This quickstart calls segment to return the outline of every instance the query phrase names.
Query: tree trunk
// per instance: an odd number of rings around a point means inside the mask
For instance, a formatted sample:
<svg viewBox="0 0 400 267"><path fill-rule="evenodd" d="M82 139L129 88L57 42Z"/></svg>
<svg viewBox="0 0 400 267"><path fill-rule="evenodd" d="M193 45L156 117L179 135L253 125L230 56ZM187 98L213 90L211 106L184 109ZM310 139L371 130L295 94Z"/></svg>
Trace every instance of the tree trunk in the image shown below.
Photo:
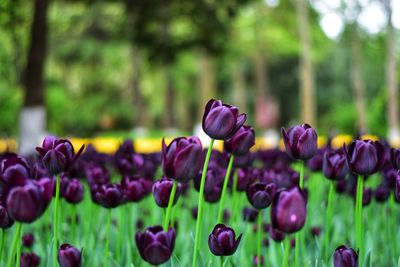
<svg viewBox="0 0 400 267"><path fill-rule="evenodd" d="M239 61L240 62L235 62L232 67L232 71L233 91L233 104L239 107L241 112L247 113L247 101L246 88L245 79L241 62Z"/></svg>
<svg viewBox="0 0 400 267"><path fill-rule="evenodd" d="M33 21L31 27L31 36L29 46L27 64L24 79L25 95L24 97L23 108L20 114L20 125L19 152L23 154L33 153L36 145L39 144L44 135L46 115L44 104L44 78L45 62L47 46L47 18L48 0L35 0L34 2Z"/></svg>
<svg viewBox="0 0 400 267"><path fill-rule="evenodd" d="M352 59L351 74L351 78L354 94L356 104L356 108L358 116L358 132L363 133L367 132L366 115L365 85L362 75L362 49L360 37L358 31L358 26L354 23L351 27L351 55Z"/></svg>
<svg viewBox="0 0 400 267"><path fill-rule="evenodd" d="M200 95L198 103L198 120L201 121L204 112L204 108L209 99L216 98L215 85L214 61L214 60L204 51L200 53L200 74L199 81Z"/></svg>
<svg viewBox="0 0 400 267"><path fill-rule="evenodd" d="M171 69L171 65L167 64L164 65L165 77L165 85L166 85L164 93L164 108L165 112L163 114L163 124L164 128L168 128L166 129L173 128L175 125L175 110L174 101L175 97L174 96L173 79Z"/></svg>
<svg viewBox="0 0 400 267"><path fill-rule="evenodd" d="M147 106L144 98L141 91L141 86L140 82L141 76L141 59L140 50L132 44L132 65L133 69L132 76L132 86L133 104L135 113L134 120L134 127L148 127L148 119Z"/></svg>
<svg viewBox="0 0 400 267"><path fill-rule="evenodd" d="M387 42L386 65L386 84L388 91L388 124L389 128L388 135L389 142L394 144L395 143L399 144L400 140L399 126L398 117L398 109L397 102L398 98L397 79L396 75L397 65L396 42L396 34L393 26L392 19L392 13L391 0L385 0L384 5L387 16Z"/></svg>
<svg viewBox="0 0 400 267"><path fill-rule="evenodd" d="M300 40L300 95L301 103L300 101L302 120L303 122L311 124L314 127L316 127L316 114L315 116L316 109L313 68L311 50L311 45L309 29L308 12L308 6L306 0L296 0L296 4L298 23L298 28Z"/></svg>
<svg viewBox="0 0 400 267"><path fill-rule="evenodd" d="M267 130L275 127L279 119L279 108L275 98L272 97L271 93L270 82L269 84L268 65L265 49L259 48L257 52L254 56L255 74L255 115L255 127L260 130Z"/></svg>

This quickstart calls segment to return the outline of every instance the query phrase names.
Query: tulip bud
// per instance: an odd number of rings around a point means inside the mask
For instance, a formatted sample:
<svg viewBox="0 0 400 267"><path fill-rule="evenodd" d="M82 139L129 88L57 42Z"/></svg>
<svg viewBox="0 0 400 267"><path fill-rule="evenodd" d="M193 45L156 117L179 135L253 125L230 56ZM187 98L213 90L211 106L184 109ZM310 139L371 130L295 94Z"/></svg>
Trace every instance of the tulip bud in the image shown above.
<svg viewBox="0 0 400 267"><path fill-rule="evenodd" d="M212 232L209 236L208 243L210 250L214 255L219 256L228 256L234 254L241 240L242 235L241 233L237 239L235 237L235 233L233 229L222 224L217 224L214 228Z"/></svg>
<svg viewBox="0 0 400 267"><path fill-rule="evenodd" d="M89 164L86 169L86 176L89 184L102 184L109 183L110 181L110 176L108 170L104 167L93 164Z"/></svg>
<svg viewBox="0 0 400 267"><path fill-rule="evenodd" d="M392 148L390 151L391 160L393 168L397 169L395 170L400 170L400 149L398 149Z"/></svg>
<svg viewBox="0 0 400 267"><path fill-rule="evenodd" d="M254 130L252 127L248 126L241 126L233 136L225 141L224 144L225 148L227 152L236 156L244 155L249 152L250 148L255 145L255 135Z"/></svg>
<svg viewBox="0 0 400 267"><path fill-rule="evenodd" d="M42 215L46 207L44 191L43 187L38 184L33 182L30 182L26 184L27 185L14 187L9 193L7 197L7 210L11 218L17 221L26 223L30 223L37 219L38 217Z"/></svg>
<svg viewBox="0 0 400 267"><path fill-rule="evenodd" d="M140 201L142 199L149 193L151 189L152 183L151 181L145 179L132 176L126 176L122 179L121 186L122 190L124 194L124 196L127 201L136 202Z"/></svg>
<svg viewBox="0 0 400 267"><path fill-rule="evenodd" d="M381 184L376 188L374 196L375 196L375 200L380 203L387 201L390 196L390 189L387 185L383 184Z"/></svg>
<svg viewBox="0 0 400 267"><path fill-rule="evenodd" d="M73 145L69 140L63 139L59 139L53 136L47 136L43 142L42 147L35 147L43 161L44 166L47 168L50 174L58 174L67 171L72 164L78 159L84 148L84 145L82 145L78 152L75 154Z"/></svg>
<svg viewBox="0 0 400 267"><path fill-rule="evenodd" d="M306 219L307 212L306 209L306 202L305 198L303 194L298 187L293 188L288 191L281 191L276 194L272 203L271 214L271 218L273 226L278 229L286 233L293 233L298 231L304 226Z"/></svg>
<svg viewBox="0 0 400 267"><path fill-rule="evenodd" d="M168 261L172 254L174 248L175 240L175 229L170 228L166 233L161 226L153 226L145 229L143 233L141 231L137 232L135 237L136 243L139 253L143 260L153 265L159 265L164 263Z"/></svg>
<svg viewBox="0 0 400 267"><path fill-rule="evenodd" d="M315 172L322 171L324 156L326 149L317 149L317 152L314 157L307 161L307 166L311 171Z"/></svg>
<svg viewBox="0 0 400 267"><path fill-rule="evenodd" d="M212 99L206 104L205 110L202 121L202 126L203 130L210 138L220 140L226 140L233 136L238 130L246 121L246 114L239 114L238 108L227 104L223 104L221 100L216 100Z"/></svg>
<svg viewBox="0 0 400 267"><path fill-rule="evenodd" d="M358 255L352 248L348 248L342 245L337 248L334 253L333 257L334 267L358 267Z"/></svg>
<svg viewBox="0 0 400 267"><path fill-rule="evenodd" d="M270 227L269 230L269 234L274 241L276 242L280 242L284 240L285 238L285 233L281 231L280 230L273 227Z"/></svg>
<svg viewBox="0 0 400 267"><path fill-rule="evenodd" d="M5 207L1 205L0 206L0 228L4 230L9 228L14 224L14 220L10 217Z"/></svg>
<svg viewBox="0 0 400 267"><path fill-rule="evenodd" d="M97 203L106 208L113 208L117 207L121 203L123 199L123 195L119 185L115 184L105 184L98 187L97 188L94 193L94 197Z"/></svg>
<svg viewBox="0 0 400 267"><path fill-rule="evenodd" d="M346 156L342 153L338 152L326 152L324 155L322 171L323 171L324 176L331 180L336 180L336 181L344 179L348 173L348 168L346 160Z"/></svg>
<svg viewBox="0 0 400 267"><path fill-rule="evenodd" d="M321 227L317 226L315 226L311 228L310 231L312 236L317 237L320 235L321 231Z"/></svg>
<svg viewBox="0 0 400 267"><path fill-rule="evenodd" d="M190 137L188 138L183 137L175 138L167 147L163 138L162 145L162 164L165 175L169 178L175 179L180 182L185 182L195 177L198 173L202 167L203 159L202 146L200 140L196 137Z"/></svg>
<svg viewBox="0 0 400 267"><path fill-rule="evenodd" d="M156 181L153 185L152 190L153 196L155 201L158 206L164 208L168 207L168 204L170 197L173 185L173 179L163 178L160 180ZM181 185L179 184L178 183L173 203L173 205L175 205L178 199L181 192Z"/></svg>
<svg viewBox="0 0 400 267"><path fill-rule="evenodd" d="M26 248L31 248L33 246L35 239L33 234L31 233L26 233L28 234L24 234L22 238L22 242L23 246L28 247Z"/></svg>
<svg viewBox="0 0 400 267"><path fill-rule="evenodd" d="M362 204L363 206L367 206L371 203L372 197L372 189L370 188L364 188L363 193L362 200Z"/></svg>
<svg viewBox="0 0 400 267"><path fill-rule="evenodd" d="M22 253L20 259L20 267L34 267L39 266L40 262L40 257L34 253Z"/></svg>
<svg viewBox="0 0 400 267"><path fill-rule="evenodd" d="M316 154L317 150L317 135L315 131L311 126L307 124L291 127L288 132L282 127L281 130L282 135L284 144L286 149L286 152L291 158L299 160L308 160L312 158Z"/></svg>
<svg viewBox="0 0 400 267"><path fill-rule="evenodd" d="M72 204L76 204L82 201L83 197L83 186L79 180L77 179L72 179L68 184L65 190L65 195L64 195L67 202Z"/></svg>
<svg viewBox="0 0 400 267"><path fill-rule="evenodd" d="M259 211L255 209L250 207L244 207L243 210L243 220L246 221L251 222L255 222L255 221L257 218Z"/></svg>
<svg viewBox="0 0 400 267"><path fill-rule="evenodd" d="M382 144L378 141L364 140L357 140L352 142L348 148L344 144L344 149L346 156L348 165L351 171L359 175L370 175L376 173L381 167L385 159L384 154L384 148Z"/></svg>
<svg viewBox="0 0 400 267"><path fill-rule="evenodd" d="M272 183L268 184L260 183L254 183L249 186L246 192L247 193L247 197L252 206L257 209L263 209L268 207L271 203L274 196L276 190L276 186Z"/></svg>
<svg viewBox="0 0 400 267"><path fill-rule="evenodd" d="M253 261L252 259L253 266L262 266L264 263L264 259L263 254L262 256L261 254L259 259L257 255L254 255L253 257Z"/></svg>
<svg viewBox="0 0 400 267"><path fill-rule="evenodd" d="M58 261L60 265L60 267L81 267L82 263L82 251L80 251L76 248L71 245L67 244L62 244L59 249L58 252Z"/></svg>
<svg viewBox="0 0 400 267"><path fill-rule="evenodd" d="M21 186L27 183L29 178L31 178L30 174L30 170L29 166L27 162L24 158L12 153L10 154L6 154L3 159L0 163L0 176L3 183L2 194L7 193L10 188L17 186Z"/></svg>
<svg viewBox="0 0 400 267"><path fill-rule="evenodd" d="M397 201L400 202L400 170L399 170L396 177L396 183L395 192L395 196Z"/></svg>

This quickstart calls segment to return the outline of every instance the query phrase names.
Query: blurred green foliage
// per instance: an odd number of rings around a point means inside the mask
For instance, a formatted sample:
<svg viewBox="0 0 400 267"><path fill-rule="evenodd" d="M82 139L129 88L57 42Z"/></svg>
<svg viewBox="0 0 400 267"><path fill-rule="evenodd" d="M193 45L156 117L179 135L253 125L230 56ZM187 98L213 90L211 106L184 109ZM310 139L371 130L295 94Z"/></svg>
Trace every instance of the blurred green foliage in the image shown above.
<svg viewBox="0 0 400 267"><path fill-rule="evenodd" d="M254 65L252 61L256 50L262 47L267 62L272 94L277 98L281 108L281 124L286 125L299 121L298 78L298 56L299 50L296 13L293 1L281 1L277 7L269 7L262 1L199 1L188 2L174 1L167 17L160 8L151 16L151 10L158 1L137 1L136 6L124 1L52 1L49 10L50 37L46 71L46 102L49 131L59 134L68 134L87 136L106 130L122 131L134 128L136 115L144 111L134 105L132 78L134 49L140 49L140 91L146 105L147 127L158 129L164 112L174 112L178 114L178 127L181 127L179 117L189 113L190 127L198 121L194 116L198 103L199 55L205 49L214 55L217 96L228 101L232 101L232 66L237 63L244 69L246 96L250 118L254 117ZM333 130L346 133L354 133L356 117L350 80L350 56L348 34L345 30L338 40L332 40L326 37L319 25L320 14L311 9L310 18L313 58L315 65L318 122L319 132L327 134ZM25 62L32 12L32 2L23 0L6 0L0 2L0 136L15 136L18 129L16 122L23 97L21 79ZM384 87L385 32L374 35L363 33L364 78L367 89L368 123L370 132L382 135L386 135L386 91ZM167 61L171 70L176 102L174 107L165 107L165 79L164 65L159 62ZM165 19L171 21L169 30L174 42L167 43L158 38ZM141 11L146 11L149 17L139 16ZM210 12L210 21L203 20Z"/></svg>

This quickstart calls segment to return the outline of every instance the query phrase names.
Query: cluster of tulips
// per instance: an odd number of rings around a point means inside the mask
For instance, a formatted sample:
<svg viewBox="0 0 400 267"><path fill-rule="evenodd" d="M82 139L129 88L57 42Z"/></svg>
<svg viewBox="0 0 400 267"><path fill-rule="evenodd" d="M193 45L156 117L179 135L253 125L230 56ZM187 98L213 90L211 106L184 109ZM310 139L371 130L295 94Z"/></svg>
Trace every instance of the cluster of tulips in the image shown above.
<svg viewBox="0 0 400 267"><path fill-rule="evenodd" d="M37 147L38 154L27 158L9 152L0 157L0 224L1 230L0 263L6 263L6 267L17 266L28 267L39 266L41 258L30 249L35 241L34 235L30 233L23 234L23 224L31 224L42 216L51 202L53 211L51 251L47 251L47 262L50 266L79 267L83 261L83 249L61 241L67 239L59 228L65 205L69 205L73 215L69 223L74 237L80 220L88 220L90 225L102 223L93 221L94 214L75 215L79 204L84 198L84 190L88 188L92 202L107 211L106 222L106 234L102 266L112 266L114 252L110 248L110 229L113 222L113 209L126 206L125 221L118 223L127 225L128 235L119 238L128 241L128 252L136 248L143 261L156 266L168 262L174 253L175 242L179 235L176 209L188 207L177 204L180 198L187 198L192 193L191 186L199 192L197 205L190 210L197 224L189 230L194 238L191 257L193 267L204 263L198 256L201 250L203 239L205 211L208 205L218 205L217 213L210 214L214 227L208 231L208 247L211 253L219 258L220 267L236 260L230 256L236 253L247 233L237 235L234 229L241 217L246 222L255 223L256 245L249 261L254 266L266 266L268 260L263 248L269 244L269 239L262 239L266 231L273 241L282 243L283 251L280 266L307 266L312 262L304 256L308 241L304 229L307 220L309 196L314 193L307 190L306 172L322 172L329 183L324 227L314 227L310 229L313 236L324 235L319 257L327 262L332 258L335 267L357 267L366 257L363 208L371 202L373 195L377 202L384 202L390 199L400 201L400 151L378 141L366 140L355 140L349 145L334 149L329 144L323 148L317 148L317 132L310 126L305 124L292 127L287 131L282 127L282 137L286 152L276 149L253 152L249 151L255 143L255 134L252 127L245 125L246 115L240 114L237 107L225 104L218 100L210 100L205 108L202 124L203 130L211 139L208 150L204 150L198 137L181 137L173 139L168 145L162 140L162 152L150 154L135 153L132 141L125 141L114 155L100 154L92 146L82 147L76 152L70 141L50 136L45 138L41 147ZM343 238L343 243L350 243L353 231L355 235L354 244L338 246L333 253L330 241L333 231L331 222L337 194L350 195L354 200L354 229L348 231L349 237ZM143 228L143 219L137 222L138 231L133 235L133 225L130 206L145 199L148 195L152 195L154 202L162 211L162 219L153 225ZM382 172L382 180L375 190L364 186L364 181L377 172ZM15 223L13 237L7 257L2 257L4 253L4 235ZM213 149L214 140L223 140L224 148L222 152ZM270 223L266 223L265 212L270 207ZM133 260L130 253L126 266ZM248 204L244 204L242 196L246 196ZM22 248L28 248L28 252L22 252ZM164 174L159 175L158 166ZM85 247L85 253L90 254L89 250ZM156 212L156 206L149 212Z"/></svg>

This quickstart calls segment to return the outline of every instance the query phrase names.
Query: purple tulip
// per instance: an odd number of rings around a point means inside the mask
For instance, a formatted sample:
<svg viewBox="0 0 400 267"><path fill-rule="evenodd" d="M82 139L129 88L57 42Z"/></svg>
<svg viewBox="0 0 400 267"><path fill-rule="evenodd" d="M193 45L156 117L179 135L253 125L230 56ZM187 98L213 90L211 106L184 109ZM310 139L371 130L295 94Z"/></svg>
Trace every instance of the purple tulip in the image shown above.
<svg viewBox="0 0 400 267"><path fill-rule="evenodd" d="M364 188L363 193L362 200L362 204L363 206L367 206L371 203L372 197L372 189L370 188Z"/></svg>
<svg viewBox="0 0 400 267"><path fill-rule="evenodd" d="M67 171L72 164L78 159L84 148L83 144L76 154L75 154L73 145L69 140L65 139L60 139L53 136L47 136L44 140L41 147L35 147L43 161L44 166L47 168L50 174L58 174Z"/></svg>
<svg viewBox="0 0 400 267"><path fill-rule="evenodd" d="M137 202L141 200L150 192L152 184L152 182L148 180L142 178L131 176L125 176L122 180L121 185L122 191L126 200L132 202Z"/></svg>
<svg viewBox="0 0 400 267"><path fill-rule="evenodd" d="M2 161L0 163L0 177L2 181L4 186L2 194L6 193L9 189L15 186L21 186L27 183L27 182L31 177L30 168L27 162L24 158L12 153L10 154L6 154Z"/></svg>
<svg viewBox="0 0 400 267"><path fill-rule="evenodd" d="M317 226L315 226L311 228L310 231L312 236L314 237L318 237L321 233L321 227Z"/></svg>
<svg viewBox="0 0 400 267"><path fill-rule="evenodd" d="M348 165L351 171L359 175L370 175L376 173L381 167L385 159L384 154L385 153L383 145L379 141L363 140L357 140L352 142L348 148L344 144L344 149L346 156Z"/></svg>
<svg viewBox="0 0 400 267"><path fill-rule="evenodd" d="M76 248L73 246L69 244L62 244L59 249L58 252L58 261L60 265L60 267L81 267L82 263L82 251L80 251Z"/></svg>
<svg viewBox="0 0 400 267"><path fill-rule="evenodd" d="M33 234L31 233L26 233L28 234L24 234L22 238L22 242L23 246L28 247L26 248L31 248L33 246L35 239Z"/></svg>
<svg viewBox="0 0 400 267"><path fill-rule="evenodd" d="M255 221L257 218L259 211L255 209L250 207L244 207L243 210L243 220L246 221L251 222L255 222Z"/></svg>
<svg viewBox="0 0 400 267"><path fill-rule="evenodd" d="M97 203L106 208L114 208L121 204L123 200L123 194L121 190L120 185L116 184L105 184L96 188L95 192L94 193L94 197Z"/></svg>
<svg viewBox="0 0 400 267"><path fill-rule="evenodd" d="M396 200L400 202L400 170L399 170L396 177L395 195Z"/></svg>
<svg viewBox="0 0 400 267"><path fill-rule="evenodd" d="M140 256L147 262L153 265L159 265L164 263L168 261L172 254L174 248L175 240L175 229L170 228L166 233L161 226L153 226L145 229L144 232L138 231L135 237L137 247L139 251Z"/></svg>
<svg viewBox="0 0 400 267"><path fill-rule="evenodd" d="M99 165L93 164L89 164L86 168L86 176L89 184L102 184L109 183L110 181L110 175L108 171L105 167Z"/></svg>
<svg viewBox="0 0 400 267"><path fill-rule="evenodd" d="M0 206L0 228L3 229L7 229L11 227L14 223L14 221L9 215L5 207L1 205Z"/></svg>
<svg viewBox="0 0 400 267"><path fill-rule="evenodd" d="M153 185L152 189L152 193L155 201L158 206L164 208L168 207L168 205L173 185L173 180L164 177L160 180L156 181ZM181 186L182 185L178 184L175 195L173 203L173 205L175 205L181 193Z"/></svg>
<svg viewBox="0 0 400 267"><path fill-rule="evenodd" d="M54 179L51 179L47 177L44 177L38 180L38 184L42 186L44 190L44 198L45 206L47 207L50 203L54 194L55 189L54 184Z"/></svg>
<svg viewBox="0 0 400 267"><path fill-rule="evenodd" d="M376 189L374 194L375 198L376 201L380 203L386 202L390 196L390 189L387 185L383 184L380 184Z"/></svg>
<svg viewBox="0 0 400 267"><path fill-rule="evenodd" d="M242 235L241 233L237 239L235 237L235 233L233 229L222 224L217 224L214 228L212 232L209 236L208 243L210 250L214 255L219 256L229 256L235 253L240 242Z"/></svg>
<svg viewBox="0 0 400 267"><path fill-rule="evenodd" d="M390 169L388 169L383 172L384 184L388 186L388 187L394 189L396 185L396 182L397 170L392 168Z"/></svg>
<svg viewBox="0 0 400 267"><path fill-rule="evenodd" d="M20 259L20 267L35 267L39 266L40 262L40 257L34 253L32 252L30 253L22 253Z"/></svg>
<svg viewBox="0 0 400 267"><path fill-rule="evenodd" d="M348 248L342 245L335 250L333 257L334 267L358 267L358 255L352 248Z"/></svg>
<svg viewBox="0 0 400 267"><path fill-rule="evenodd" d="M255 183L250 185L247 189L246 194L247 192L247 197L252 206L257 209L263 209L268 207L271 203L274 196L276 190L276 186L272 183L268 184L260 183Z"/></svg>
<svg viewBox="0 0 400 267"><path fill-rule="evenodd" d="M299 188L295 187L288 191L284 190L279 192L276 194L272 203L271 214L271 220L274 227L286 233L293 233L298 231L304 226L306 219L307 214L306 205L306 200L303 194Z"/></svg>
<svg viewBox="0 0 400 267"><path fill-rule="evenodd" d="M400 170L400 149L391 148L390 152L390 156L393 168L397 169L395 170Z"/></svg>
<svg viewBox="0 0 400 267"><path fill-rule="evenodd" d="M348 168L346 160L346 156L343 153L339 152L326 152L324 155L322 171L323 171L324 176L331 180L336 180L336 181L344 179L348 173Z"/></svg>
<svg viewBox="0 0 400 267"><path fill-rule="evenodd" d="M83 193L84 191L82 183L77 179L72 179L68 184L65 190L64 196L67 202L72 204L76 204L82 201L83 197Z"/></svg>
<svg viewBox="0 0 400 267"><path fill-rule="evenodd" d="M233 136L225 141L224 143L225 149L227 152L236 156L244 155L249 152L250 148L255 145L255 135L254 130L252 127L248 126L241 126Z"/></svg>
<svg viewBox="0 0 400 267"><path fill-rule="evenodd" d="M317 150L317 134L315 130L311 126L307 124L303 124L290 128L288 132L282 126L281 131L287 154L293 159L302 160L308 160L312 158L316 154Z"/></svg>
<svg viewBox="0 0 400 267"><path fill-rule="evenodd" d="M311 171L315 172L322 171L324 156L326 149L317 149L317 152L314 157L307 161L307 166Z"/></svg>
<svg viewBox="0 0 400 267"><path fill-rule="evenodd" d="M285 233L273 227L269 227L269 234L274 241L277 242L282 242L285 238Z"/></svg>
<svg viewBox="0 0 400 267"><path fill-rule="evenodd" d="M253 257L252 264L253 262L253 266L262 266L264 263L264 259L263 254L262 256L261 254L259 259L257 255L254 255Z"/></svg>
<svg viewBox="0 0 400 267"><path fill-rule="evenodd" d="M212 167L214 168L209 167L206 174L205 181L205 185L204 190L205 194L211 193L210 194L216 190L216 188L222 188L222 185L224 180L225 174L225 170L220 168L221 167ZM202 171L200 171L197 176L193 179L194 184L194 188L198 191L200 190L200 185L201 181Z"/></svg>
<svg viewBox="0 0 400 267"><path fill-rule="evenodd" d="M259 173L257 169L249 169L239 168L236 170L238 178L237 181L237 186L236 190L241 192L246 191L248 186L256 181L258 177ZM233 186L233 174L232 172L231 176L232 176L230 181L232 182L230 185Z"/></svg>
<svg viewBox="0 0 400 267"><path fill-rule="evenodd" d="M226 140L233 136L238 130L246 121L246 114L239 114L238 108L227 104L223 104L221 100L210 99L206 106L202 121L202 126L203 130L210 138L220 140Z"/></svg>
<svg viewBox="0 0 400 267"><path fill-rule="evenodd" d="M163 138L162 145L162 164L165 175L169 178L175 179L180 182L185 182L193 178L197 175L201 168L203 163L203 159L202 146L200 140L196 137L180 137L174 139L167 147Z"/></svg>
<svg viewBox="0 0 400 267"><path fill-rule="evenodd" d="M44 190L42 186L37 183L32 181L23 186L17 186L11 189L7 197L7 209L8 213L12 219L21 222L28 223L32 222L42 215L46 207L46 202Z"/></svg>

